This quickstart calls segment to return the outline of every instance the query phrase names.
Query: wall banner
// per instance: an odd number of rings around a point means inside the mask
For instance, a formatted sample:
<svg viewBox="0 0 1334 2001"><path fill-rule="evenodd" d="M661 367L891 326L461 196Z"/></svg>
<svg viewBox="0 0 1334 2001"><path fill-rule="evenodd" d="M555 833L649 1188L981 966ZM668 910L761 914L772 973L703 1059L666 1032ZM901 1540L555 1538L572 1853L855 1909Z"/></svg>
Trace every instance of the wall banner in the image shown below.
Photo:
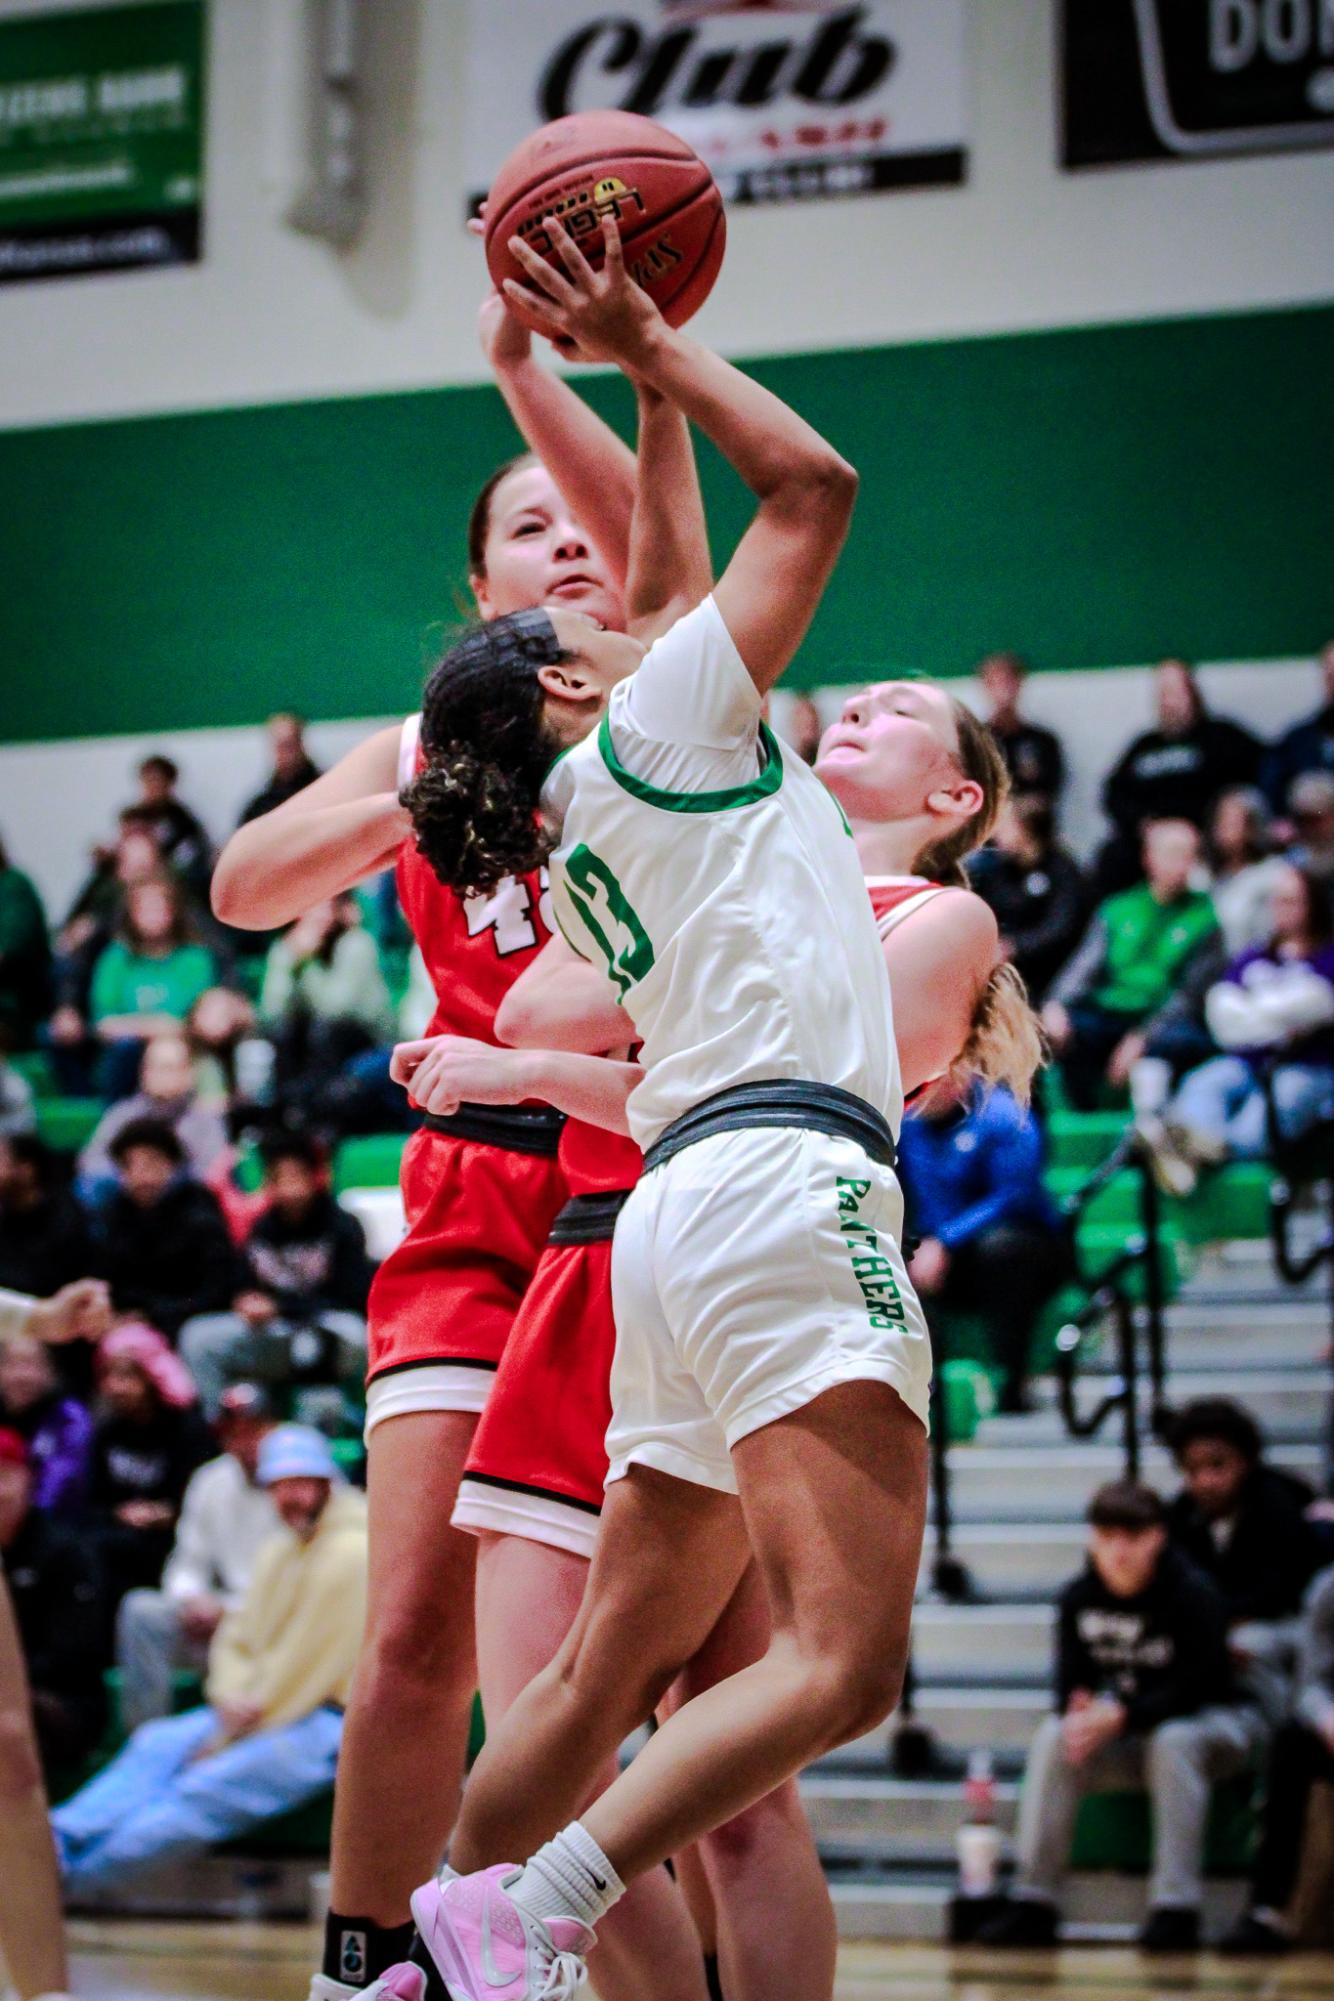
<svg viewBox="0 0 1334 2001"><path fill-rule="evenodd" d="M650 116L688 140L711 166L727 202L736 205L962 183L966 169L965 44L966 0L865 0L855 5L817 0L603 0L470 0L467 166L470 213L474 212L504 158L526 134L551 118L594 108L621 108Z"/></svg>
<svg viewBox="0 0 1334 2001"><path fill-rule="evenodd" d="M140 4L52 12L0 19L0 284L194 262L200 255L204 109L205 12L202 0L140 0Z"/></svg>
<svg viewBox="0 0 1334 2001"><path fill-rule="evenodd" d="M1334 145L1334 5L1331 0L1061 0L1062 159L1069 169L1145 161L1186 160Z"/></svg>

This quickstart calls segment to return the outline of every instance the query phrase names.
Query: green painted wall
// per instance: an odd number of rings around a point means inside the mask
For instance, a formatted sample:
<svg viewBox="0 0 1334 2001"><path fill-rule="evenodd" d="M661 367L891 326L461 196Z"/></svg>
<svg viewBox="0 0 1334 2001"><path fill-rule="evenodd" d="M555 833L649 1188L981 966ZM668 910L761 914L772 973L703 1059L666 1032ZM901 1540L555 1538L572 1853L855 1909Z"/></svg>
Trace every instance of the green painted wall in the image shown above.
<svg viewBox="0 0 1334 2001"><path fill-rule="evenodd" d="M990 646L1021 645L1044 669L1145 661L1166 650L1207 658L1267 658L1309 652L1334 626L1334 307L811 355L761 362L755 371L820 427L862 468L864 483L854 534L794 679L821 683L899 668L958 673ZM514 440L496 393L466 388L0 433L0 741L250 722L288 703L322 719L401 710L461 600L463 523L475 487ZM705 488L722 551L744 521L746 499L728 471L709 458ZM621 383L591 380L592 398L624 424L630 411Z"/></svg>

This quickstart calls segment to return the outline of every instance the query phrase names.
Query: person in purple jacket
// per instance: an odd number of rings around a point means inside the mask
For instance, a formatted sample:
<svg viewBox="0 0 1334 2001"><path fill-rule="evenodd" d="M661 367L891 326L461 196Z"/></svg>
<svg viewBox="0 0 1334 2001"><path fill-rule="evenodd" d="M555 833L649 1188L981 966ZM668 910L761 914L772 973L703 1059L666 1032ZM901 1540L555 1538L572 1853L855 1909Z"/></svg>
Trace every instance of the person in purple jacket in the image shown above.
<svg viewBox="0 0 1334 2001"><path fill-rule="evenodd" d="M0 1348L0 1425L16 1431L27 1443L33 1482L31 1506L42 1513L66 1519L77 1516L87 1498L94 1422L87 1408L63 1391L48 1347L34 1335L18 1334Z"/></svg>
<svg viewBox="0 0 1334 2001"><path fill-rule="evenodd" d="M1159 1118L1139 1120L1163 1184L1174 1194L1189 1194L1201 1168L1231 1159L1259 1159L1268 1152L1269 1134L1263 1074L1272 1064L1274 1102L1281 1130L1289 1140L1334 1117L1334 913L1329 886L1305 870L1289 865L1276 877L1271 904L1272 933L1267 943L1242 952L1208 993L1204 1010L1210 1031L1221 1053L1187 1074Z"/></svg>

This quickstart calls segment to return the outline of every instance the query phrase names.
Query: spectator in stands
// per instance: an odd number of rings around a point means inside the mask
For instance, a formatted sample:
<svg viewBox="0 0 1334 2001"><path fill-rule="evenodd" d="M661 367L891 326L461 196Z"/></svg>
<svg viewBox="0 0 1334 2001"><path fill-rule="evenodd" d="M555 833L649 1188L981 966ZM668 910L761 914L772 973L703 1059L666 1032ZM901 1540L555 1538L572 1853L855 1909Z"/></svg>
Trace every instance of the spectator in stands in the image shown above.
<svg viewBox="0 0 1334 2001"><path fill-rule="evenodd" d="M0 1554L27 1667L38 1746L47 1775L86 1756L100 1736L105 1714L103 1686L105 1616L97 1568L84 1539L33 1506L34 1473L28 1443L14 1430L0 1428Z"/></svg>
<svg viewBox="0 0 1334 2001"><path fill-rule="evenodd" d="M1273 890L1284 869L1283 858L1274 852L1272 824L1263 792L1253 787L1238 787L1221 795L1215 808L1209 834L1209 860L1213 876L1211 892L1226 951L1233 956L1268 938L1272 929L1271 908Z"/></svg>
<svg viewBox="0 0 1334 2001"><path fill-rule="evenodd" d="M211 1641L224 1615L240 1603L249 1585L258 1551L278 1525L270 1494L257 1480L260 1446L275 1426L272 1405L258 1385L238 1383L224 1393L217 1422L222 1453L199 1467L185 1490L174 1544L159 1589L132 1589L121 1602L117 1626L117 1662L121 1672L120 1716L127 1732L172 1710L173 1676L181 1668L204 1672Z"/></svg>
<svg viewBox="0 0 1334 2001"><path fill-rule="evenodd" d="M11 1061L12 1039L7 1030L0 1026L0 1139L12 1134L29 1133L36 1131L36 1111L32 1089L27 1079Z"/></svg>
<svg viewBox="0 0 1334 2001"><path fill-rule="evenodd" d="M804 763L814 764L824 728L817 705L808 693L795 693L791 698L784 737Z"/></svg>
<svg viewBox="0 0 1334 2001"><path fill-rule="evenodd" d="M1060 741L1052 731L1026 720L1018 710L1029 668L1016 652L1004 651L990 655L982 661L976 671L988 704L987 723L996 737L1010 775L1013 797L1036 797L1050 808L1054 817L1066 779L1065 757Z"/></svg>
<svg viewBox="0 0 1334 2001"><path fill-rule="evenodd" d="M1148 1919L1139 1941L1146 1952L1188 1951L1198 1946L1205 1828L1211 1782L1244 1769L1265 1739L1260 1712L1237 1699L1226 1645L1226 1608L1217 1587L1169 1544L1163 1502L1151 1489L1121 1481L1098 1490L1089 1509L1089 1567L1062 1592L1059 1604L1056 1713L1041 1726L1029 1753L1021 1804L1014 1900L980 1934L981 1943L999 1946L1048 1946L1057 1940L1058 1906L1080 1802L1087 1792L1149 1788L1155 1849Z"/></svg>
<svg viewBox="0 0 1334 2001"><path fill-rule="evenodd" d="M1151 822L1144 830L1145 882L1105 900L1096 910L1082 943L1052 986L1043 1013L1044 1025L1061 1065L1067 1092L1078 1109L1095 1109L1104 1083L1119 1088L1129 1083L1133 1067L1147 1054L1178 1066L1208 1051L1209 1043L1195 1017L1206 987L1223 967L1221 939L1209 894L1191 886L1201 855L1197 830L1184 819Z"/></svg>
<svg viewBox="0 0 1334 2001"><path fill-rule="evenodd" d="M1262 784L1275 814L1282 817L1292 812L1290 790L1295 780L1308 772L1334 772L1334 639L1321 649L1319 660L1325 700L1315 712L1289 729L1268 754L1262 768Z"/></svg>
<svg viewBox="0 0 1334 2001"><path fill-rule="evenodd" d="M1032 1333L1039 1310L1070 1274L1073 1259L1068 1234L1042 1182L1042 1138L1035 1119L1003 1086L988 1091L975 1084L962 1090L948 1083L934 1087L923 1106L903 1121L900 1156L913 1230L920 1238L909 1269L922 1299L950 1310L979 1313L986 1320L1003 1374L1002 1411L1023 1410Z"/></svg>
<svg viewBox="0 0 1334 2001"><path fill-rule="evenodd" d="M113 1612L128 1589L158 1586L171 1548L183 1497L192 1473L215 1453L214 1440L198 1409L195 1389L187 1370L159 1333L140 1323L127 1322L114 1329L100 1344L96 1361L100 1411L93 1437L89 1498L89 1524Z"/></svg>
<svg viewBox="0 0 1334 2001"><path fill-rule="evenodd" d="M1154 672L1157 726L1133 739L1104 784L1103 806L1115 830L1098 858L1097 889L1104 897L1137 881L1140 872L1143 830L1148 822L1168 818L1187 820L1200 830L1207 826L1218 796L1227 789L1255 783L1262 753L1261 743L1237 723L1210 715L1192 667L1178 659L1167 659Z"/></svg>
<svg viewBox="0 0 1334 2001"><path fill-rule="evenodd" d="M1289 794L1291 816L1296 838L1288 852L1288 860L1326 882L1334 881L1334 772L1317 771L1303 774L1293 781Z"/></svg>
<svg viewBox="0 0 1334 2001"><path fill-rule="evenodd" d="M212 862L212 846L200 819L177 796L180 771L172 759L160 753L152 753L138 765L140 796L135 803L142 820L153 829L162 860L200 896L206 898Z"/></svg>
<svg viewBox="0 0 1334 2001"><path fill-rule="evenodd" d="M89 998L95 964L124 920L125 900L134 885L162 878L163 867L152 828L140 820L133 808L122 813L119 837L114 847L94 849L94 868L71 907L59 933L54 971L54 1011L40 1038L50 1052L60 1088L66 1095L89 1095L94 1087L93 1069L98 1049L88 1027Z"/></svg>
<svg viewBox="0 0 1334 2001"><path fill-rule="evenodd" d="M360 1222L337 1204L329 1190L327 1162L318 1142L305 1135L280 1134L263 1144L265 1207L251 1228L243 1249L243 1283L228 1312L196 1317L182 1329L181 1348L209 1414L218 1410L226 1381L245 1377L283 1388L302 1383L357 1382L364 1371L367 1333L365 1315L373 1269Z"/></svg>
<svg viewBox="0 0 1334 2001"><path fill-rule="evenodd" d="M0 1426L16 1432L27 1444L32 1482L31 1505L41 1513L68 1518L79 1515L87 1498L94 1422L85 1404L65 1393L46 1343L32 1334L17 1334L0 1346Z"/></svg>
<svg viewBox="0 0 1334 2001"><path fill-rule="evenodd" d="M108 1148L120 1183L98 1214L98 1247L93 1268L109 1282L117 1311L138 1314L173 1340L191 1314L218 1310L233 1298L237 1271L234 1252L216 1196L186 1174L184 1149L172 1128L158 1120L140 1120L124 1126Z"/></svg>
<svg viewBox="0 0 1334 2001"><path fill-rule="evenodd" d="M306 746L304 719L292 712L279 712L270 717L266 728L272 763L270 775L266 783L245 805L237 823L244 824L273 810L285 803L321 775L320 768L311 757Z"/></svg>
<svg viewBox="0 0 1334 2001"><path fill-rule="evenodd" d="M0 1139L0 1285L45 1298L96 1270L96 1254L86 1219L70 1192L56 1155L34 1134L14 1134Z"/></svg>
<svg viewBox="0 0 1334 2001"><path fill-rule="evenodd" d="M1262 1435L1251 1415L1227 1398L1203 1398L1187 1404L1173 1420L1167 1438L1185 1487L1168 1508L1168 1529L1175 1545L1217 1584L1226 1604L1230 1646L1244 1683L1277 1721L1287 1696L1283 1667L1290 1637L1287 1624L1297 1616L1309 1584L1329 1555L1324 1531L1308 1514L1317 1497L1306 1481L1265 1462Z"/></svg>
<svg viewBox="0 0 1334 2001"><path fill-rule="evenodd" d="M146 1119L167 1125L179 1139L189 1172L203 1180L229 1146L226 1121L219 1107L201 1103L196 1089L192 1054L184 1035L166 1033L154 1037L145 1044L140 1067L140 1089L107 1110L81 1154L78 1165L85 1192L106 1192L106 1185L114 1182L115 1171L110 1149L119 1132Z"/></svg>
<svg viewBox="0 0 1334 2001"><path fill-rule="evenodd" d="M1039 793L1014 795L1003 808L990 843L969 861L970 884L996 914L1003 951L1021 974L1035 1004L1040 1005L1054 977L1067 962L1084 933L1088 912L1087 885L1078 863L1055 837L1052 808Z"/></svg>
<svg viewBox="0 0 1334 2001"><path fill-rule="evenodd" d="M159 1033L180 1028L196 1000L216 982L216 967L211 952L199 943L180 888L168 878L138 884L127 893L123 924L117 937L106 946L95 964L89 1008L95 1034L104 1047L103 1087L109 1097L122 1097L133 1089L144 1043Z"/></svg>
<svg viewBox="0 0 1334 2001"><path fill-rule="evenodd" d="M1268 1067L1274 1111L1282 1137L1292 1141L1334 1115L1334 918L1329 887L1286 863L1271 898L1272 932L1268 943L1243 952L1207 992L1204 1012L1215 1043L1224 1051L1188 1072L1160 1115L1141 1116L1140 1126L1163 1184L1176 1195L1189 1194L1201 1168L1230 1159L1258 1159L1269 1151L1270 1137L1264 1074Z"/></svg>
<svg viewBox="0 0 1334 2001"><path fill-rule="evenodd" d="M11 1049L26 1049L32 1046L36 1028L50 1010L52 995L52 958L43 904L30 878L11 863L4 842L0 840L0 1029L7 1035Z"/></svg>
<svg viewBox="0 0 1334 2001"><path fill-rule="evenodd" d="M1253 1866L1249 1909L1218 1946L1223 1953L1241 1955L1279 1954L1290 1950L1293 1942L1285 1915L1297 1885L1312 1790L1317 1783L1334 1784L1334 1570L1326 1569L1312 1586L1301 1625L1296 1700L1293 1714L1275 1738L1268 1767L1260 1842Z"/></svg>
<svg viewBox="0 0 1334 2001"><path fill-rule="evenodd" d="M260 1451L259 1479L271 1492L283 1525L262 1548L242 1603L224 1618L211 1645L205 1707L142 1726L107 1770L51 1816L68 1891L116 1887L166 1856L182 1856L235 1837L328 1791L333 1783L347 1694L361 1640L366 1588L366 1514L362 1497L339 1484L328 1446L316 1432L285 1425L270 1434Z"/></svg>
<svg viewBox="0 0 1334 2001"><path fill-rule="evenodd" d="M260 1024L276 1047L278 1099L288 1108L317 1116L322 1093L358 1054L394 1038L394 1015L374 939L362 926L356 899L346 894L316 905L270 946L259 1004Z"/></svg>

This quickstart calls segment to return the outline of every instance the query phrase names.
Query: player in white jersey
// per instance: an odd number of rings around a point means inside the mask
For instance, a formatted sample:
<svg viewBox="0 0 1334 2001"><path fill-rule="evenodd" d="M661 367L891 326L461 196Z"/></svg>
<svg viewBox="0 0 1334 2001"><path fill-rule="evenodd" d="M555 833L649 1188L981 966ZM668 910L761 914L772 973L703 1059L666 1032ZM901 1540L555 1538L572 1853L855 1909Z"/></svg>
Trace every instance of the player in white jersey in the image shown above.
<svg viewBox="0 0 1334 2001"><path fill-rule="evenodd" d="M428 1965L454 2001L555 2001L575 1990L596 1921L635 1877L890 1711L900 1684L925 1511L927 1335L896 1243L902 1208L892 1160L901 1097L884 960L847 821L815 779L762 729L759 704L804 637L846 532L856 478L828 445L774 398L664 323L623 272L614 229L598 276L568 244L566 281L525 258L554 328L635 373L707 432L758 496L758 513L714 592L648 650L559 610L510 620L502 671L493 626L447 655L426 696L422 790L409 796L423 847L456 887L480 889L540 846L535 806L558 841L551 865L557 911L577 948L604 964L642 1039L643 1080L629 1102L633 1134L647 1149L646 1175L624 1210L613 1269L619 1339L608 1503L584 1606L569 1642L514 1706L476 1771L452 1857L465 1870L507 1835L521 1853L560 1825L595 1744L610 1753L707 1637L715 1607L754 1550L773 1612L774 1640L764 1659L678 1711L609 1791L517 1873L494 1869L427 1886L414 1898L423 1968L386 1975L384 1993L419 1995ZM924 787L941 817L972 818L982 790L962 769L944 696L918 741Z"/></svg>

